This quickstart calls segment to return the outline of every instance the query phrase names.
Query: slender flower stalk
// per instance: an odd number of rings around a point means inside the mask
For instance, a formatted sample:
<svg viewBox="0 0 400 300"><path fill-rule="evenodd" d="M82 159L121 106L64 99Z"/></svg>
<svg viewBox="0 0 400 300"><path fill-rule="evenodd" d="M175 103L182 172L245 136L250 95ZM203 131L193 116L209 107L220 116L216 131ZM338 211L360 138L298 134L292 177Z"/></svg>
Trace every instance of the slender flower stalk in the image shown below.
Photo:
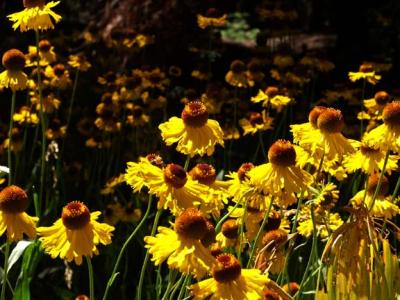
<svg viewBox="0 0 400 300"><path fill-rule="evenodd" d="M86 262L87 262L89 277L89 285L90 295L89 299L92 300L94 300L94 282L93 269L91 261L91 258L87 256L85 256Z"/></svg>
<svg viewBox="0 0 400 300"><path fill-rule="evenodd" d="M13 121L13 117L15 110L16 95L16 91L13 90L12 93L11 108L10 115L10 119L8 137L9 141L8 148L8 163L9 171L8 177L9 179L7 184L12 185L13 174L15 171L12 166L12 137Z"/></svg>
<svg viewBox="0 0 400 300"><path fill-rule="evenodd" d="M4 261L4 267L3 272L4 272L2 285L1 294L1 300L4 300L5 298L6 287L8 274L8 266L10 251L10 247L11 243L8 241L7 240L6 245Z"/></svg>

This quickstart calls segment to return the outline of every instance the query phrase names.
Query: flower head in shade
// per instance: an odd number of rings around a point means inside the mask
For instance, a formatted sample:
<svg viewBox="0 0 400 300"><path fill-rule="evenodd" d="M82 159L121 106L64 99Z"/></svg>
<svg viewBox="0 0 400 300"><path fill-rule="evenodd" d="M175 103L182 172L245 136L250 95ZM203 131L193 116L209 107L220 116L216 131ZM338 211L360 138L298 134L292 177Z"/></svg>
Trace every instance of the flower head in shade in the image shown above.
<svg viewBox="0 0 400 300"><path fill-rule="evenodd" d="M253 135L259 131L266 131L264 130L272 129L272 125L273 119L269 117L266 111L267 110L263 110L262 113L256 112L251 112L249 113L247 118L244 118L238 121L243 130L245 135L249 134Z"/></svg>
<svg viewBox="0 0 400 300"><path fill-rule="evenodd" d="M174 225L174 229L158 226L158 233L155 237L149 236L145 237L146 248L148 248L155 265L159 265L166 260L169 267L173 269L177 269L186 274L192 274L197 278L202 278L207 274L215 263L215 260L210 251L202 243L202 239L206 236L209 231L206 218L196 208L190 208L185 210L177 217Z"/></svg>
<svg viewBox="0 0 400 300"><path fill-rule="evenodd" d="M25 66L25 57L23 53L17 49L10 49L4 53L2 59L2 63L6 70L0 73L0 88L9 88L14 91L26 89L28 81L27 75L22 71Z"/></svg>
<svg viewBox="0 0 400 300"><path fill-rule="evenodd" d="M372 65L368 63L363 63L360 67L358 72L350 72L348 73L349 79L353 82L363 79L366 80L373 85L375 85L381 78L381 76L376 74L373 65Z"/></svg>
<svg viewBox="0 0 400 300"><path fill-rule="evenodd" d="M232 86L240 88L245 88L254 86L254 82L250 76L246 66L245 63L239 60L235 60L230 64L230 69L225 76L225 81Z"/></svg>
<svg viewBox="0 0 400 300"><path fill-rule="evenodd" d="M194 101L189 103L188 103L182 111L181 118L175 117L170 118L167 122L160 124L159 127L163 139L168 146L177 143L177 151L192 157L197 154L201 156L206 155L211 156L214 152L216 144L224 145L223 136L223 132L217 121L208 118L208 112L206 107L201 101Z"/></svg>
<svg viewBox="0 0 400 300"><path fill-rule="evenodd" d="M19 28L22 33L29 30L41 31L50 29L54 29L52 18L56 24L61 20L61 16L52 11L52 9L59 4L59 1L56 2L52 1L46 4L44 0L23 0L24 10L19 12L8 15L9 20L14 23L12 27L15 30Z"/></svg>
<svg viewBox="0 0 400 300"><path fill-rule="evenodd" d="M313 182L313 178L310 174L296 166L296 152L294 146L289 141L283 140L277 140L270 148L268 152L269 163L263 164L252 169L248 173L250 180L256 188L266 194L270 194L277 197L281 200L285 198L284 205L291 205L295 200L294 195L303 191L306 191L309 185Z"/></svg>
<svg viewBox="0 0 400 300"><path fill-rule="evenodd" d="M200 183L187 174L183 167L177 164L169 164L164 167L156 164L157 160L152 159L155 158L151 155L140 159L139 163L129 162L125 177L126 182L133 188L135 192L139 192L144 187L148 188L150 194L156 195L159 199L158 208L170 209L173 214L178 214L184 209L200 206L202 210L205 209L207 214L206 204L210 196L209 187Z"/></svg>
<svg viewBox="0 0 400 300"><path fill-rule="evenodd" d="M90 62L89 62L83 54L79 54L75 55L70 55L69 58L68 64L74 68L79 70L80 71L87 71L91 66Z"/></svg>
<svg viewBox="0 0 400 300"><path fill-rule="evenodd" d="M217 257L217 265L212 270L212 278L207 279L190 286L192 296L196 299L204 299L208 297L212 300L223 299L237 300L248 299L262 299L264 287L269 280L267 275L263 275L259 269L242 269L238 260L232 254L222 254Z"/></svg>
<svg viewBox="0 0 400 300"><path fill-rule="evenodd" d="M213 8L209 8L206 13L205 15L198 14L197 17L197 21L199 28L204 29L208 27L222 27L226 25L227 21L227 16L228 15L219 13L217 9Z"/></svg>
<svg viewBox="0 0 400 300"><path fill-rule="evenodd" d="M45 251L54 259L58 256L70 262L74 260L77 265L81 265L83 256L91 256L99 254L98 247L99 244L107 245L111 243L112 232L115 228L105 223L96 222L101 213L98 211L90 213L88 207L80 201L72 201L63 208L61 218L56 221L51 227L39 227L37 230L40 236L40 240Z"/></svg>
<svg viewBox="0 0 400 300"><path fill-rule="evenodd" d="M384 108L382 114L383 124L379 126L367 133L364 137L364 139L369 145L376 146L383 150L391 150L395 152L400 153L400 101L395 101L387 104Z"/></svg>
<svg viewBox="0 0 400 300"><path fill-rule="evenodd" d="M292 99L286 95L276 87L274 86L269 86L271 87L267 87L263 92L263 90L259 90L258 94L250 99L253 103L257 103L262 102L262 106L267 108L270 106L275 109L279 112L283 110L286 106L292 102Z"/></svg>
<svg viewBox="0 0 400 300"><path fill-rule="evenodd" d="M24 234L30 238L34 238L36 234L36 224L39 218L30 216L24 211L28 208L29 202L26 192L17 186L13 185L5 188L0 192L0 235L2 235L6 232L8 241L18 241L22 239Z"/></svg>

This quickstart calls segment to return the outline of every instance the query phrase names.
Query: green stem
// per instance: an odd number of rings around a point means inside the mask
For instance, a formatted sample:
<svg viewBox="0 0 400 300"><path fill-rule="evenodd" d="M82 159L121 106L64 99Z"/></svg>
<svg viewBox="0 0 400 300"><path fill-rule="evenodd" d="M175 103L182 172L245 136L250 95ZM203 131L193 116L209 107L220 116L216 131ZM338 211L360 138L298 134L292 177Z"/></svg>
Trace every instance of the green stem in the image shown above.
<svg viewBox="0 0 400 300"><path fill-rule="evenodd" d="M68 110L67 122L66 127L67 129L65 130L69 130L69 126L70 124L73 107L74 102L76 93L77 86L79 75L79 69L77 69L75 75L73 86L72 94L71 95L70 102ZM65 140L64 138L61 150L61 155L63 154L65 145Z"/></svg>
<svg viewBox="0 0 400 300"><path fill-rule="evenodd" d="M37 72L38 88L40 103L40 116L42 131L42 138L41 161L40 183L39 204L40 202L39 209L39 214L41 211L41 204L43 197L44 190L45 168L45 162L46 140L46 122L43 108L44 108L42 89L41 68L40 64L39 45L39 33L36 29L35 34L36 39L37 63ZM40 215L37 216L40 217Z"/></svg>
<svg viewBox="0 0 400 300"><path fill-rule="evenodd" d="M6 245L4 261L4 268L3 272L4 272L2 284L1 296L1 300L4 300L5 298L6 287L7 283L8 271L8 264L10 252L10 247L11 243L8 241L7 240Z"/></svg>
<svg viewBox="0 0 400 300"><path fill-rule="evenodd" d="M387 150L387 151L382 169L381 173L380 174L377 186L374 193L371 205L369 208L369 212L372 210L376 199L380 191L382 183L382 181L385 171L389 156L390 150Z"/></svg>
<svg viewBox="0 0 400 300"><path fill-rule="evenodd" d="M86 256L85 256L88 268L89 278L89 283L90 295L89 299L92 300L94 300L94 282L93 269L90 257Z"/></svg>
<svg viewBox="0 0 400 300"><path fill-rule="evenodd" d="M182 299L183 296L187 289L186 288L189 283L190 283L191 277L190 275L187 275L183 284L180 291L177 299L179 300Z"/></svg>
<svg viewBox="0 0 400 300"><path fill-rule="evenodd" d="M190 160L190 156L189 154L186 158L184 166L184 170L187 171L189 166Z"/></svg>
<svg viewBox="0 0 400 300"><path fill-rule="evenodd" d="M8 148L8 166L9 170L8 179L8 185L12 185L13 171L12 168L12 136L13 120L13 116L15 111L16 93L14 90L12 93L11 107L10 116L9 128L8 137L9 141Z"/></svg>
<svg viewBox="0 0 400 300"><path fill-rule="evenodd" d="M167 299L170 292L174 284L176 276L177 276L178 272L174 269L172 271L171 269L169 275L168 284L166 290L162 299L160 300L165 300Z"/></svg>
<svg viewBox="0 0 400 300"><path fill-rule="evenodd" d="M107 299L108 294L110 289L118 274L117 272L120 262L125 251L128 245L135 236L136 234L146 221L151 209L151 206L153 197L150 194L149 197L148 206L146 211L140 222L136 227L128 238L123 245L118 256L112 272L110 277L107 283L106 289L103 298L103 300Z"/></svg>
<svg viewBox="0 0 400 300"><path fill-rule="evenodd" d="M149 250L147 250L146 253L142 267L140 275L139 282L137 288L137 299L140 300L142 299L142 288L144 280L145 270L146 272L147 265L149 258L149 254L150 256ZM162 213L162 209L159 209L156 214L153 224L151 232L151 236L154 236L159 222L160 217Z"/></svg>

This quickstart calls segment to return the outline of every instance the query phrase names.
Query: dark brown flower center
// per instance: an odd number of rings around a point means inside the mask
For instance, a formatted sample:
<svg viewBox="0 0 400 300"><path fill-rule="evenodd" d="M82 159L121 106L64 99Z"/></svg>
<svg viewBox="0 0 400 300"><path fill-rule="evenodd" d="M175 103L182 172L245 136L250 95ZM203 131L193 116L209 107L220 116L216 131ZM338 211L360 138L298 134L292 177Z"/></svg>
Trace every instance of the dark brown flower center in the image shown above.
<svg viewBox="0 0 400 300"><path fill-rule="evenodd" d="M379 153L379 148L374 148L367 145L364 145L364 144L360 146L360 150L363 155L369 155Z"/></svg>
<svg viewBox="0 0 400 300"><path fill-rule="evenodd" d="M296 154L295 150L293 146L289 141L283 140L278 140L270 147L268 152L268 156L270 163L280 166L288 167L289 166L295 165L296 161Z"/></svg>
<svg viewBox="0 0 400 300"><path fill-rule="evenodd" d="M342 131L344 127L344 119L342 114L340 110L337 110L332 108L328 108L323 111L322 111L317 120L317 126L322 132L329 133L337 133Z"/></svg>
<svg viewBox="0 0 400 300"><path fill-rule="evenodd" d="M216 172L215 168L211 165L204 163L200 163L195 166L189 173L191 177L195 180L199 181L201 183L206 185L210 185L214 183L216 179Z"/></svg>
<svg viewBox="0 0 400 300"><path fill-rule="evenodd" d="M65 71L66 70L64 65L62 64L59 64L55 65L53 69L54 73L57 77L62 77L60 76L64 75Z"/></svg>
<svg viewBox="0 0 400 300"><path fill-rule="evenodd" d="M257 125L260 125L264 123L264 120L262 114L258 112L253 112L249 113L249 118L248 116L249 121L253 127Z"/></svg>
<svg viewBox="0 0 400 300"><path fill-rule="evenodd" d="M274 211L269 215L268 220L264 230L269 231L275 230L280 228L281 223L281 216L279 212L275 211Z"/></svg>
<svg viewBox="0 0 400 300"><path fill-rule="evenodd" d="M227 219L223 224L221 230L222 234L227 238L232 239L234 239L238 237L238 232L239 226L235 219Z"/></svg>
<svg viewBox="0 0 400 300"><path fill-rule="evenodd" d="M265 233L263 237L262 242L263 246L267 246L267 250L271 251L273 249L282 246L287 240L288 236L286 232L280 229L275 229L277 230L272 230Z"/></svg>
<svg viewBox="0 0 400 300"><path fill-rule="evenodd" d="M47 40L41 40L39 43L39 49L41 52L45 52L46 53L50 51L51 47L51 45L49 41Z"/></svg>
<svg viewBox="0 0 400 300"><path fill-rule="evenodd" d="M246 66L243 61L238 60L236 60L232 62L230 66L230 70L234 73L239 74L245 71L246 71Z"/></svg>
<svg viewBox="0 0 400 300"><path fill-rule="evenodd" d="M222 14L218 11L219 10L213 7L209 8L208 8L206 12L206 16L210 18L217 18L222 16Z"/></svg>
<svg viewBox="0 0 400 300"><path fill-rule="evenodd" d="M374 70L374 69L373 65L368 63L363 63L365 64L361 64L359 68L359 72L367 73L375 71Z"/></svg>
<svg viewBox="0 0 400 300"><path fill-rule="evenodd" d="M16 49L10 49L4 53L2 59L2 63L5 68L10 71L22 71L25 66L25 57L23 53L20 50Z"/></svg>
<svg viewBox="0 0 400 300"><path fill-rule="evenodd" d="M223 254L223 250L222 249L219 245L218 243L215 243L211 245L210 250L212 256L217 257L222 254Z"/></svg>
<svg viewBox="0 0 400 300"><path fill-rule="evenodd" d="M211 244L215 242L216 234L214 224L208 219L206 219L207 229L207 231L205 235L201 238L201 242L205 247L209 247Z"/></svg>
<svg viewBox="0 0 400 300"><path fill-rule="evenodd" d="M278 87L273 86L269 86L265 91L265 93L268 97L272 98L279 94L279 90Z"/></svg>
<svg viewBox="0 0 400 300"><path fill-rule="evenodd" d="M320 106L315 106L310 112L308 117L309 121L313 126L315 128L317 128L317 121L320 114L325 110L326 110L326 107Z"/></svg>
<svg viewBox="0 0 400 300"><path fill-rule="evenodd" d="M175 164L169 164L165 167L164 172L164 176L165 182L173 187L178 189L183 187L186 184L187 180L187 176L186 172L182 166Z"/></svg>
<svg viewBox="0 0 400 300"><path fill-rule="evenodd" d="M290 294L288 295L294 296L298 291L300 286L299 285L297 282L290 282L283 287L283 289L288 293Z"/></svg>
<svg viewBox="0 0 400 300"><path fill-rule="evenodd" d="M204 126L207 122L208 118L208 112L206 107L203 102L198 101L195 101L188 103L183 110L181 115L182 119L185 124L186 125L192 127L200 127Z"/></svg>
<svg viewBox="0 0 400 300"><path fill-rule="evenodd" d="M263 300L280 300L279 294L278 294L274 291L270 289L266 288L265 290L264 288L263 294L264 292L264 296Z"/></svg>
<svg viewBox="0 0 400 300"><path fill-rule="evenodd" d="M248 178L247 176L247 172L251 170L254 166L254 164L250 163L243 163L239 168L237 172L239 180L242 181L243 181Z"/></svg>
<svg viewBox="0 0 400 300"><path fill-rule="evenodd" d="M383 110L382 116L384 123L390 127L396 128L400 128L400 101L394 101L394 102L387 104Z"/></svg>
<svg viewBox="0 0 400 300"><path fill-rule="evenodd" d="M160 155L153 153L146 155L147 160L153 165L157 167L161 168L165 165L164 164L162 157Z"/></svg>
<svg viewBox="0 0 400 300"><path fill-rule="evenodd" d="M378 105L382 106L386 104L390 101L390 97L388 93L385 91L380 91L376 93L374 97L375 100Z"/></svg>
<svg viewBox="0 0 400 300"><path fill-rule="evenodd" d="M233 255L229 254L222 254L218 256L217 255L216 261L217 259L217 266L215 266L212 270L212 275L215 280L221 283L227 283L236 280L241 274L241 268L240 263Z"/></svg>
<svg viewBox="0 0 400 300"><path fill-rule="evenodd" d="M19 187L14 185L12 185L3 189L0 193L0 210L6 213L19 213L24 212L28 208L29 202L28 197L25 191Z"/></svg>
<svg viewBox="0 0 400 300"><path fill-rule="evenodd" d="M374 195L376 189L378 185L380 174L376 173L371 175L370 175L368 179L368 188L367 190L369 195ZM383 176L381 181L381 185L380 190L378 194L380 196L384 196L388 194L389 190L389 181L387 177L385 176Z"/></svg>
<svg viewBox="0 0 400 300"><path fill-rule="evenodd" d="M62 210L62 216L61 214L62 221L65 227L72 230L77 230L82 228L86 226L90 221L90 214L89 210L87 206L81 202L77 201L74 201L67 204Z"/></svg>
<svg viewBox="0 0 400 300"><path fill-rule="evenodd" d="M43 7L45 4L45 0L23 0L23 4L25 8L26 8Z"/></svg>
<svg viewBox="0 0 400 300"><path fill-rule="evenodd" d="M198 240L204 238L208 231L207 220L199 210L195 208L188 208L180 214L177 218L175 222L174 228L177 233L184 238Z"/></svg>

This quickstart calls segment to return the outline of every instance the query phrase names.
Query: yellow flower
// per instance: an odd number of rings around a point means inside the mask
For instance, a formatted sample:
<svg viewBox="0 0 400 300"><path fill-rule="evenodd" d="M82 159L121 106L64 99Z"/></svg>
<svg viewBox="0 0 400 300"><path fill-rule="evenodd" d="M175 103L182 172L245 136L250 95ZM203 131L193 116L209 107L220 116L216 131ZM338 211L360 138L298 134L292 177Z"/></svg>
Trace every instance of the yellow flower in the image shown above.
<svg viewBox="0 0 400 300"><path fill-rule="evenodd" d="M90 61L89 63L84 55L70 55L69 58L68 64L74 68L79 70L80 71L87 71L91 66Z"/></svg>
<svg viewBox="0 0 400 300"><path fill-rule="evenodd" d="M395 152L400 153L400 101L394 101L394 102L387 104L383 110L382 114L382 118L384 123L367 133L364 137L364 139L368 145L375 146L385 151L387 150L391 150Z"/></svg>
<svg viewBox="0 0 400 300"><path fill-rule="evenodd" d="M263 237L260 246L264 250L261 254L259 258L256 262L257 267L263 271L267 270L269 272L273 274L278 274L282 272L285 264L285 245L288 240L288 233L280 228L276 228L278 229L273 229L266 232Z"/></svg>
<svg viewBox="0 0 400 300"><path fill-rule="evenodd" d="M137 192L141 190L145 186L149 189L149 193L156 195L159 199L158 208L169 208L173 214L178 214L184 209L196 206L201 206L201 208L206 208L209 201L210 192L208 187L192 179L180 165L174 164L168 164L165 168L155 165L158 161L151 155L146 158L140 158L139 163L128 162L128 167L125 176L126 182ZM205 212L208 213L207 208Z"/></svg>
<svg viewBox="0 0 400 300"><path fill-rule="evenodd" d="M159 127L163 139L168 146L177 143L177 151L192 157L197 154L202 156L207 154L209 156L213 154L216 144L224 145L223 136L223 132L217 121L208 118L208 112L205 105L201 102L195 101L186 105L181 114L181 118L175 117L170 118L167 122L160 124Z"/></svg>
<svg viewBox="0 0 400 300"><path fill-rule="evenodd" d="M353 82L357 81L361 79L365 79L370 83L374 85L381 79L381 76L375 74L374 67L370 64L362 64L360 67L358 72L350 72L348 73L349 79Z"/></svg>
<svg viewBox="0 0 400 300"><path fill-rule="evenodd" d="M58 5L59 1L55 2L51 1L45 5L45 0L23 0L25 9L22 11L8 15L9 20L14 23L12 27L15 30L19 28L21 32L27 31L32 29L36 31L41 30L41 31L55 28L51 19L52 17L57 24L61 20L61 16L53 12L52 8Z"/></svg>
<svg viewBox="0 0 400 300"><path fill-rule="evenodd" d="M263 101L262 106L268 108L269 106L270 105L279 112L283 110L286 106L292 102L292 99L285 95L280 94L279 89L276 87L272 86L265 88L265 91L259 90L258 94L254 97L250 98L253 103L258 103Z"/></svg>
<svg viewBox="0 0 400 300"><path fill-rule="evenodd" d="M259 131L264 131L270 129L272 129L272 125L273 119L267 115L266 109L261 112L263 113L253 112L249 113L248 118L244 118L240 120L239 119L239 123L242 128L244 132L244 135L251 134L253 135Z"/></svg>
<svg viewBox="0 0 400 300"><path fill-rule="evenodd" d="M26 60L26 66L29 67L33 67L37 66L37 54L38 56L37 48L34 46L29 46L28 48L28 52L29 53L25 54ZM41 57L40 58L39 62L40 66L46 66L50 63Z"/></svg>
<svg viewBox="0 0 400 300"><path fill-rule="evenodd" d="M364 100L363 102L365 107L366 107L370 115L374 115L378 117L380 117L381 114L386 104L390 102L391 98L389 94L387 92L383 91L378 91L380 92L375 93L374 98Z"/></svg>
<svg viewBox="0 0 400 300"><path fill-rule="evenodd" d="M57 64L53 67L52 68L49 64L45 69L45 75L46 77L51 79L50 81L50 85L61 89L65 89L72 84L69 76L69 72L65 67L63 64Z"/></svg>
<svg viewBox="0 0 400 300"><path fill-rule="evenodd" d="M4 53L2 59L2 64L7 69L0 74L0 88L9 88L13 91L22 90L26 89L28 81L27 75L22 71L26 63L24 54L20 51L16 49L10 49Z"/></svg>
<svg viewBox="0 0 400 300"><path fill-rule="evenodd" d="M208 27L222 27L226 25L227 21L227 14L219 15L216 9L212 8L210 8L204 16L199 14L197 16L197 23L200 29L205 29Z"/></svg>
<svg viewBox="0 0 400 300"><path fill-rule="evenodd" d="M190 286L192 296L196 299L204 299L210 296L210 300L226 299L233 300L241 300L245 299L254 300L263 298L263 290L265 285L269 280L267 275L263 275L259 269L242 269L238 260L233 256L229 254L222 254L217 257L217 266L214 267L212 271L212 278L207 279Z"/></svg>
<svg viewBox="0 0 400 300"><path fill-rule="evenodd" d="M19 112L14 114L13 116L13 120L21 125L26 124L30 124L34 125L39 123L39 119L37 115L37 114L31 112L29 107L25 106L22 106L19 110Z"/></svg>
<svg viewBox="0 0 400 300"><path fill-rule="evenodd" d="M201 278L205 276L215 264L215 260L210 251L203 245L201 240L206 236L208 229L205 217L196 209L190 208L183 212L177 218L173 229L167 228L162 226L158 227L158 233L155 237L147 236L144 239L146 245L145 247L149 249L149 253L152 254L152 260L156 266L162 263L166 260L169 267L173 269L177 269L181 272L187 274L192 274L197 278Z"/></svg>
<svg viewBox="0 0 400 300"><path fill-rule="evenodd" d="M43 90L43 96L42 94L43 100L43 111L50 114L59 109L60 105L61 105L61 101L55 97L54 93L53 93L48 90ZM36 111L40 111L40 99L39 95L36 91L32 91L29 93L31 96L30 101L34 106L36 110Z"/></svg>
<svg viewBox="0 0 400 300"><path fill-rule="evenodd" d="M0 193L0 235L2 235L6 232L8 241L18 241L22 239L24 234L30 238L34 238L36 234L36 224L39 218L30 216L24 211L28 208L29 202L28 197L24 190L14 185L4 188Z"/></svg>
<svg viewBox="0 0 400 300"><path fill-rule="evenodd" d="M381 149L378 145L374 147L369 146L365 143L363 143L359 146L357 151L346 156L343 161L343 166L347 172L352 173L359 169L363 172L367 174L372 174L377 172L382 171L385 159L386 152ZM400 158L400 156L396 155L389 155L386 165L385 170L389 175L392 171L397 169L397 163Z"/></svg>
<svg viewBox="0 0 400 300"><path fill-rule="evenodd" d="M45 251L54 259L58 256L70 262L74 260L77 265L81 265L83 256L87 256L91 257L99 253L97 248L98 244L107 245L111 243L112 232L115 228L104 223L100 223L96 221L101 213L98 211L90 213L88 207L81 202L75 201L69 203L63 208L61 218L56 221L51 227L40 227L36 230L40 236L40 240Z"/></svg>
<svg viewBox="0 0 400 300"><path fill-rule="evenodd" d="M225 76L225 81L232 86L240 88L245 88L254 86L254 81L251 79L246 66L243 62L239 60L236 60L231 63L230 69Z"/></svg>
<svg viewBox="0 0 400 300"><path fill-rule="evenodd" d="M306 190L313 181L313 177L303 170L296 166L296 152L292 144L288 141L282 140L277 140L270 148L268 152L269 163L264 164L253 168L248 173L250 180L257 188L265 193L269 193L274 196L294 198L293 195Z"/></svg>
<svg viewBox="0 0 400 300"><path fill-rule="evenodd" d="M56 55L54 51L54 48L48 40L44 39L39 42L39 52L41 59L50 64L50 63L54 63L56 60Z"/></svg>

